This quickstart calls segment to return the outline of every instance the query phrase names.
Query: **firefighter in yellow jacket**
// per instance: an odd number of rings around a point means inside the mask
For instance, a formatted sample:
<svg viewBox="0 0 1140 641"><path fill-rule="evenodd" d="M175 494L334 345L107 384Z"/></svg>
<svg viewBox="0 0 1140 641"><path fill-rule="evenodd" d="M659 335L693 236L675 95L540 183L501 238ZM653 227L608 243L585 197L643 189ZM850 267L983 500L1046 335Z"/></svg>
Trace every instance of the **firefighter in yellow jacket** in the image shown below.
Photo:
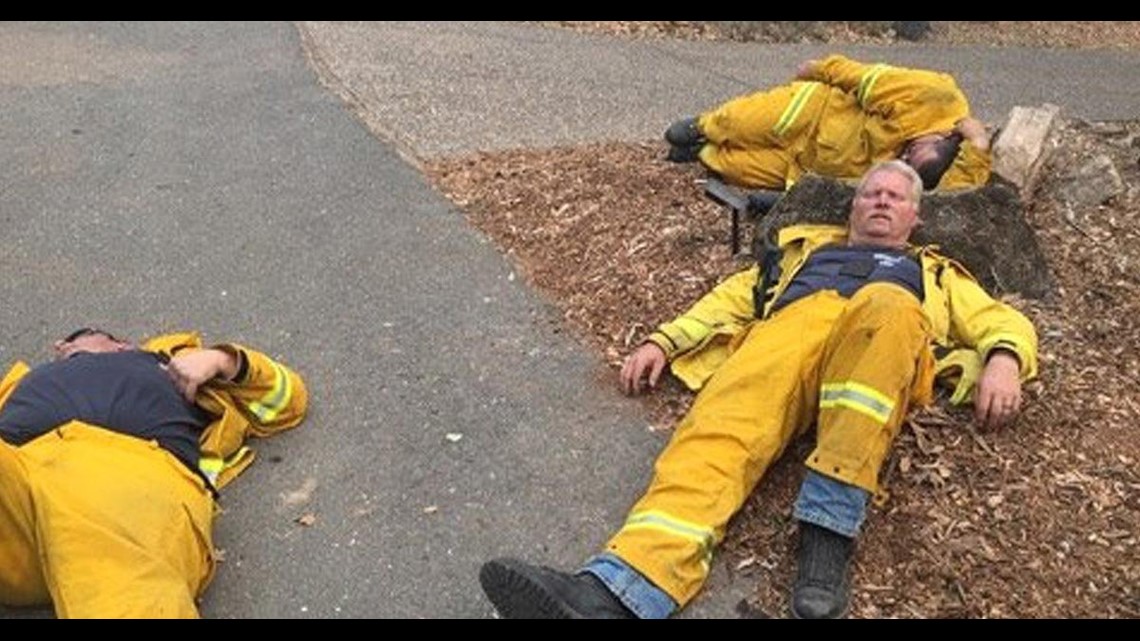
<svg viewBox="0 0 1140 641"><path fill-rule="evenodd" d="M923 178L925 190L946 190L981 186L989 180L991 166L989 138L983 124L971 116L967 99L951 75L935 71L906 68L884 64L864 64L838 54L802 64L794 82L734 98L698 116L677 121L664 135L672 146L669 158L679 161L698 160L725 180L740 187L783 191L808 172L838 179L857 179L874 163L898 157L911 164Z"/></svg>
<svg viewBox="0 0 1140 641"><path fill-rule="evenodd" d="M305 416L308 399L304 382L293 370L262 353L232 342L205 347L196 332L155 337L139 347L99 329L84 328L55 343L56 360L33 368L18 361L0 381L0 604L18 607L52 605L59 618L198 618L197 601L210 582L216 565L211 529L217 512L216 493L253 460L245 439L270 435L298 425Z"/></svg>
<svg viewBox="0 0 1140 641"><path fill-rule="evenodd" d="M728 278L677 319L662 325L627 359L620 377L630 395L654 387L666 366L699 395L656 462L651 484L602 552L572 574L506 557L484 563L480 575L485 592L504 617L667 617L690 601L703 585L728 522L790 442L815 424L816 440L793 512L799 523L798 574L791 599L791 615L800 618L832 618L844 615L849 601L848 568L869 500L880 493L879 473L910 406L931 402L939 368L945 366L958 382L953 402L973 401L976 421L987 428L1013 421L1022 403L1021 384L1037 372L1037 336L1030 321L1013 307L989 296L962 266L933 249L909 244L923 189L915 169L897 159L872 167L857 186L847 226L797 225L781 229L771 259Z"/></svg>

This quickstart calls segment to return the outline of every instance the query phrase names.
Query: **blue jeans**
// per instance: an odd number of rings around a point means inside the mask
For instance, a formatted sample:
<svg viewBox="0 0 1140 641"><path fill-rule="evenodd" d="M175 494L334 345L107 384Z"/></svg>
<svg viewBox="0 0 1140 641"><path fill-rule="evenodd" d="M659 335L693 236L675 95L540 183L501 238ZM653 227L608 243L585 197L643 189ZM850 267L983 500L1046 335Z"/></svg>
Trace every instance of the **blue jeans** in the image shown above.
<svg viewBox="0 0 1140 641"><path fill-rule="evenodd" d="M632 612L638 617L644 619L666 619L677 609L676 601L616 555L609 552L604 552L589 560L579 572L588 572L596 577Z"/></svg>
<svg viewBox="0 0 1140 641"><path fill-rule="evenodd" d="M865 519L867 504L870 494L865 490L822 475L809 468L794 506L793 515L797 520L808 522L852 538L856 537Z"/></svg>

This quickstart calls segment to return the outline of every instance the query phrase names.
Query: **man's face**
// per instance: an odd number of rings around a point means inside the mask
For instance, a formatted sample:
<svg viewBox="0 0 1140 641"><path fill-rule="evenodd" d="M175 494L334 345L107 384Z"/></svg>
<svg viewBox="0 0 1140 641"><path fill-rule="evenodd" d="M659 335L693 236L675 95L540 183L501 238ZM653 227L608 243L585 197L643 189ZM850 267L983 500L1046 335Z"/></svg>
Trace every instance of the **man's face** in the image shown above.
<svg viewBox="0 0 1140 641"><path fill-rule="evenodd" d="M924 188L928 190L936 189L947 170L952 166L957 155L963 138L961 134L956 132L952 132L948 134L931 134L919 137L911 141L904 149L900 155L901 159L917 171L922 179Z"/></svg>
<svg viewBox="0 0 1140 641"><path fill-rule="evenodd" d="M127 351L134 348L131 344L116 338L110 334L101 330L93 329L82 329L65 338L57 341L53 345L56 360L62 360L81 352L98 353Z"/></svg>
<svg viewBox="0 0 1140 641"><path fill-rule="evenodd" d="M906 245L912 231L918 224L917 207L911 198L911 183L907 177L895 171L876 171L869 177L862 189L855 194L849 221L849 242L853 245L867 245L889 247L902 247Z"/></svg>
<svg viewBox="0 0 1140 641"><path fill-rule="evenodd" d="M917 168L937 158L937 144L944 140L946 136L942 134L928 134L911 140L906 146L899 157L913 167Z"/></svg>

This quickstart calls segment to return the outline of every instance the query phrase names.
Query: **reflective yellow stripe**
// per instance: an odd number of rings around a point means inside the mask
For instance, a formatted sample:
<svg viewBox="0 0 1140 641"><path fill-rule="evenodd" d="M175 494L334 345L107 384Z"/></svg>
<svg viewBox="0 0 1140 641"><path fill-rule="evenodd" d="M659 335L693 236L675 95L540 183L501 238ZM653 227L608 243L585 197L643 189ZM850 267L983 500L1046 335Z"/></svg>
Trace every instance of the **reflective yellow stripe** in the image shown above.
<svg viewBox="0 0 1140 641"><path fill-rule="evenodd" d="M700 525L670 516L662 512L655 510L635 513L629 516L622 529L654 529L690 540L698 545L702 558L702 562L706 564L711 560L714 543L714 535L711 529Z"/></svg>
<svg viewBox="0 0 1140 641"><path fill-rule="evenodd" d="M218 476L227 468L243 457L249 449L247 446L242 446L227 459L215 456L208 457L206 456L200 457L198 466L200 470L212 484L216 484Z"/></svg>
<svg viewBox="0 0 1140 641"><path fill-rule="evenodd" d="M828 384L821 385L820 408L825 409L838 407L842 406L859 412L875 420L881 424L886 423L894 409L895 404L894 400L867 386L851 381L842 383Z"/></svg>
<svg viewBox="0 0 1140 641"><path fill-rule="evenodd" d="M255 414L261 422L267 423L276 418L278 414L287 407L291 399L292 390L288 376L284 369L276 363L272 363L275 373L273 387L260 399L248 405L249 410Z"/></svg>
<svg viewBox="0 0 1140 641"><path fill-rule="evenodd" d="M888 65L880 63L872 66L861 78L859 87L857 91L857 97L859 102L862 107L866 107L866 103L875 83L880 75L890 67Z"/></svg>
<svg viewBox="0 0 1140 641"><path fill-rule="evenodd" d="M201 457L199 460L199 468L201 471L212 484L216 484L217 477L221 472L224 466L224 461L219 457Z"/></svg>
<svg viewBox="0 0 1140 641"><path fill-rule="evenodd" d="M783 135L791 126L797 118L810 97L818 87L820 83L815 82L805 84L799 88L793 98L783 112L773 130L776 135Z"/></svg>

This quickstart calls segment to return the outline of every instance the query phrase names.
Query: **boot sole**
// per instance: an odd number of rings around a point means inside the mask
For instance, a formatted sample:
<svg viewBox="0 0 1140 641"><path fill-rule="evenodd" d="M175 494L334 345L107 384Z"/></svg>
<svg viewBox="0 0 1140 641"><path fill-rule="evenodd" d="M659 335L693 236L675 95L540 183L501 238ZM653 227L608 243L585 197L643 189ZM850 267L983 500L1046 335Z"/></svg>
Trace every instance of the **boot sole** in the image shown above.
<svg viewBox="0 0 1140 641"><path fill-rule="evenodd" d="M850 595L849 595L841 610L835 615L827 618L838 619L844 619L848 616L850 608ZM795 590L793 590L789 607L792 619L804 619L797 610L794 604L795 602ZM844 588L844 590L850 590L849 586Z"/></svg>
<svg viewBox="0 0 1140 641"><path fill-rule="evenodd" d="M510 560L502 559L486 562L480 570L479 577L482 588L502 618L513 619L576 619L581 617L547 592L543 587L531 579L524 570Z"/></svg>
<svg viewBox="0 0 1140 641"><path fill-rule="evenodd" d="M837 619L843 619L847 618L850 609L849 606L845 606L842 611L835 616L830 618ZM804 619L805 617L800 616L796 609L790 606L791 618L796 620Z"/></svg>

